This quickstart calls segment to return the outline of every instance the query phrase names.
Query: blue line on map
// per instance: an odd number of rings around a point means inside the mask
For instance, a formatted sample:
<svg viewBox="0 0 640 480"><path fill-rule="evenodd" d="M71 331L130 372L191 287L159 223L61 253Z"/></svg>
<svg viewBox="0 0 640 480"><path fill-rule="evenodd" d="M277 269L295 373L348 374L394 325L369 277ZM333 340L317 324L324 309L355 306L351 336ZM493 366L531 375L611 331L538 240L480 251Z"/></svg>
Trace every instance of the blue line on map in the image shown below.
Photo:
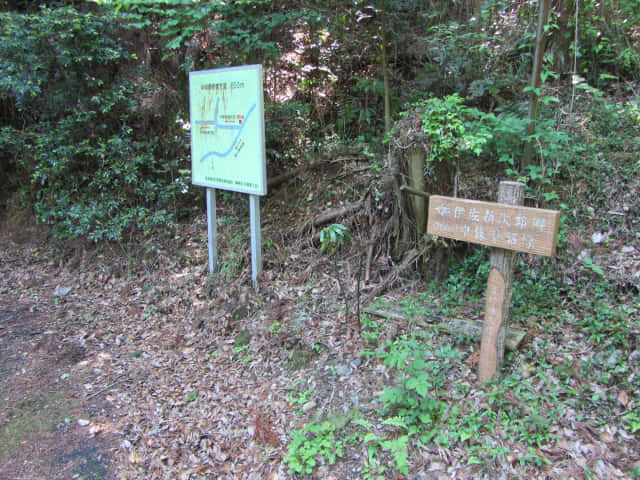
<svg viewBox="0 0 640 480"><path fill-rule="evenodd" d="M228 130L238 130L230 146L225 152L213 151L209 152L202 156L200 163L212 156L224 158L230 154L237 143L242 132L251 114L256 107L256 103L250 107L241 124L239 125L226 125L218 123L218 114L220 98L217 98L214 116L214 120L203 120L195 121L196 125L212 125L219 129Z"/></svg>

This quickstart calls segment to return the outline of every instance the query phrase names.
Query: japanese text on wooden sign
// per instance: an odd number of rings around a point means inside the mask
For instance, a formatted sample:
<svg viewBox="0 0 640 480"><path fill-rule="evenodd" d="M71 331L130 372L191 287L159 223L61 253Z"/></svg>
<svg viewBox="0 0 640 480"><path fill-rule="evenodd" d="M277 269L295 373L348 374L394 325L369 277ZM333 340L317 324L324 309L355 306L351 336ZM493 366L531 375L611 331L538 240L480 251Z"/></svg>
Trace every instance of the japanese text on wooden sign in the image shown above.
<svg viewBox="0 0 640 480"><path fill-rule="evenodd" d="M430 196L427 232L431 234L489 246L547 256L554 256L559 225L560 212L556 211L496 203L439 196Z"/></svg>

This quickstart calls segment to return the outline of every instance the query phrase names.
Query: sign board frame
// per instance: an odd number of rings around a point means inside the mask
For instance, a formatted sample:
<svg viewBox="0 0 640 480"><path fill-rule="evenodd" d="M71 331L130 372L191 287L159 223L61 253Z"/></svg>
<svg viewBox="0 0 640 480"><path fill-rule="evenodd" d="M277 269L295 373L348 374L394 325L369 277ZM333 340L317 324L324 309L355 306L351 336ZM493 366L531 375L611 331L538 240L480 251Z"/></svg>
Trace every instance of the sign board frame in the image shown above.
<svg viewBox="0 0 640 480"><path fill-rule="evenodd" d="M249 194L252 273L253 286L258 291L258 278L262 269L262 263L259 196L267 194L264 117L263 78L262 65L259 64L189 72L192 173L192 184L207 187L206 198L208 231L209 273L213 274L217 266L217 228L215 188Z"/></svg>
<svg viewBox="0 0 640 480"><path fill-rule="evenodd" d="M206 187L228 190L255 195L267 195L263 84L262 65L258 64L189 72L189 79L192 167L192 184Z"/></svg>

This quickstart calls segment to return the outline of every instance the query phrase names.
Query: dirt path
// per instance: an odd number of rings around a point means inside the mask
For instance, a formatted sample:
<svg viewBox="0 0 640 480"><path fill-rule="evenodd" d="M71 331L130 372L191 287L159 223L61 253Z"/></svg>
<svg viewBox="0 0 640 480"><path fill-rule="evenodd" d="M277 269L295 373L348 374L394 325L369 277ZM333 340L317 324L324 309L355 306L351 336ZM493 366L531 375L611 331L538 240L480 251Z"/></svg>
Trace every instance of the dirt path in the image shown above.
<svg viewBox="0 0 640 480"><path fill-rule="evenodd" d="M598 478L630 478L627 472L640 466L637 435L620 419L636 411L638 367L637 326L610 307L586 314L579 311L542 310L548 317L527 314L518 324L530 331L530 340L509 359L510 386L517 378L524 388L503 393L476 387L477 341L434 333L428 335L432 351L464 360L453 366L435 404L459 405L460 413L426 432L462 430L470 436L445 448L430 441L406 449L411 475L401 475L391 451L379 447L374 460L362 438L398 439L398 426L380 415L381 394L398 384L399 369L382 360L392 348L400 354L420 339L415 322L345 319L342 295L330 258L309 243L296 240L303 219L284 215L267 216L263 228L270 247L265 248L265 267L260 293L251 290L247 253L246 216L239 221L220 220L221 270L216 276L207 275L206 223L203 215L168 236L92 248L41 241L35 236L19 244L0 234L0 480L89 479L120 480L176 479L283 480L302 477L291 474L292 433L307 439L293 452L298 455L319 445L341 445L342 455L322 461L307 478L341 479L372 478L384 468L385 478L415 480L426 478L497 478L499 472L510 478L584 478L587 467ZM450 298L424 297L409 281L385 298L390 305L402 305L407 313L419 311L446 316ZM617 335L630 347L603 347L586 335ZM472 320L483 307L473 300L454 313ZM331 427L326 435L307 436L307 426L322 426L327 419ZM355 278L356 264L344 261L344 279ZM381 262L376 278L385 278L389 265ZM628 297L628 313L636 312L637 300ZM606 326L610 317L620 323L619 330ZM239 219L237 211L220 218ZM487 421L497 428L480 428Z"/></svg>
<svg viewBox="0 0 640 480"><path fill-rule="evenodd" d="M91 375L91 366L87 360L86 349L62 331L57 321L45 312L38 311L36 303L28 305L4 296L0 304L0 444L0 479L67 479L106 480L114 478L110 473L111 452L116 437L104 431L112 410L109 403L87 394L83 385Z"/></svg>

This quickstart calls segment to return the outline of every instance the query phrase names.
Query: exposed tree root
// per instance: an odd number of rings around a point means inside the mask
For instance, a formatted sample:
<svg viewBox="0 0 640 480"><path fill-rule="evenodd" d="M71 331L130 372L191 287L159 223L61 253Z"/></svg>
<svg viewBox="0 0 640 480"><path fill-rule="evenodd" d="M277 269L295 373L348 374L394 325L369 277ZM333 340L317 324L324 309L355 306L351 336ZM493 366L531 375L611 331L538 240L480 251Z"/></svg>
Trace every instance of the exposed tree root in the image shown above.
<svg viewBox="0 0 640 480"><path fill-rule="evenodd" d="M364 304L368 304L377 297L381 295L394 285L402 275L404 275L415 263L420 257L426 254L427 248L423 247L422 249L412 249L406 252L401 262L367 294L363 301Z"/></svg>
<svg viewBox="0 0 640 480"><path fill-rule="evenodd" d="M359 211L363 206L363 201L360 201L338 208L327 211L306 222L301 229L303 232L308 231L313 228L327 224L339 218L346 217Z"/></svg>

